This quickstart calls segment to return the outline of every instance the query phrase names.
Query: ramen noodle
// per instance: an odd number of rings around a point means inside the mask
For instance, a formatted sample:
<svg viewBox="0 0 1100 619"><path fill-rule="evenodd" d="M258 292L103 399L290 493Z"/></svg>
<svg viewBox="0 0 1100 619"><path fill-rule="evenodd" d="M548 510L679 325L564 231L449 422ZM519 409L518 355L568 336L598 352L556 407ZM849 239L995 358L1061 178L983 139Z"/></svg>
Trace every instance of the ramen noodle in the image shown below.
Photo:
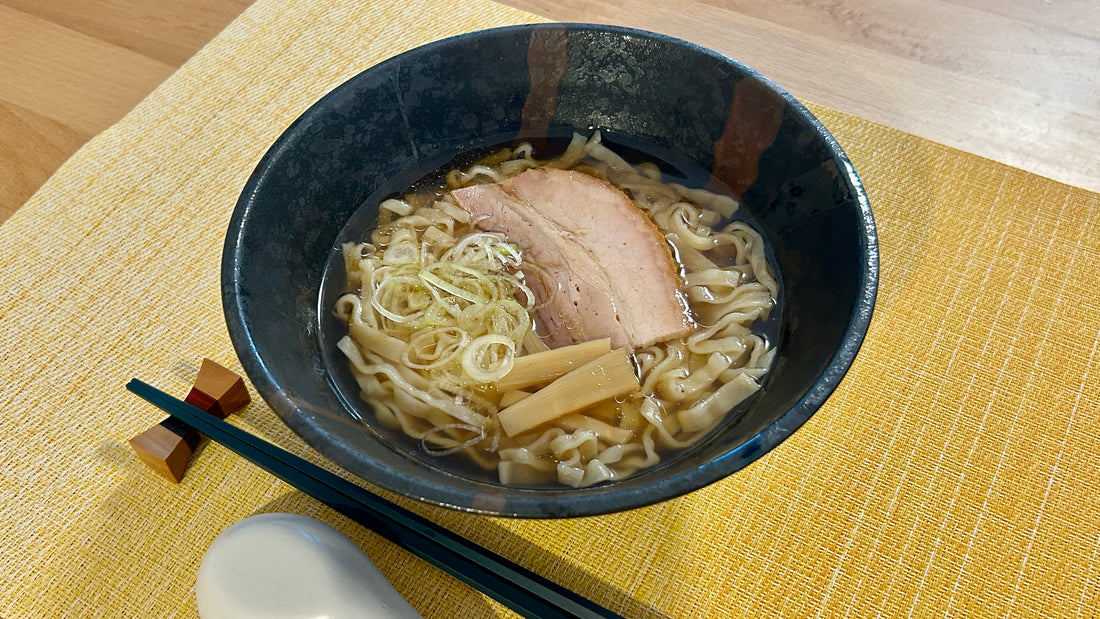
<svg viewBox="0 0 1100 619"><path fill-rule="evenodd" d="M460 455L495 473L501 483L524 485L555 483L578 487L624 478L659 463L664 454L689 446L725 420L730 412L757 390L774 357L774 349L758 328L777 304L778 284L767 260L761 235L743 220L731 219L739 204L730 196L665 182L655 165L631 165L604 145L598 131L588 138L576 134L561 156L540 161L530 144L500 151L466 167L449 171L438 185L413 189L401 198L382 201L379 220L368 241L345 244L342 248L349 289L336 303L335 312L349 327L338 344L377 422L414 438L429 457ZM548 349L547 322L539 318L554 290L555 275L505 233L483 231L450 192L477 184L503 183L537 167L580 172L617 186L660 232L676 260L678 288L689 309L693 327L686 335L639 347L613 347L606 337Z"/></svg>

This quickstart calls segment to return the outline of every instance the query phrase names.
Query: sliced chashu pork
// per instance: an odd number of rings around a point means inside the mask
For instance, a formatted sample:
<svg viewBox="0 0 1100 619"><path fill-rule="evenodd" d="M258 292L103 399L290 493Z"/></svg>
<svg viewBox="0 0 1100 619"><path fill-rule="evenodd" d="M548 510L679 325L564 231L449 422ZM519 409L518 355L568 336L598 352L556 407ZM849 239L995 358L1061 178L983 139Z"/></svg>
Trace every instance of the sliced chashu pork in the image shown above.
<svg viewBox="0 0 1100 619"><path fill-rule="evenodd" d="M452 191L452 195L461 207L470 212L478 229L501 233L517 244L533 262L546 272L525 271L526 280L540 303L535 315L552 348L610 336L613 345L632 350L688 334L694 329L670 249L657 227L621 190L606 182L583 173L549 168L534 168L502 183L472 186Z"/></svg>

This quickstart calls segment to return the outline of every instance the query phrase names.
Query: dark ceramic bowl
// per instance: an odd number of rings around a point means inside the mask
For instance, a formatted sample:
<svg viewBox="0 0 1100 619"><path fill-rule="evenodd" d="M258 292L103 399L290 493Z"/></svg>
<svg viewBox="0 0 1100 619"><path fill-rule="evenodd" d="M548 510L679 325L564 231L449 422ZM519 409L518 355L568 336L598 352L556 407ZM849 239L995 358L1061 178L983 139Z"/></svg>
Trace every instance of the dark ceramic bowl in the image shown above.
<svg viewBox="0 0 1100 619"><path fill-rule="evenodd" d="M264 156L242 192L228 230L222 265L223 303L229 331L246 372L263 398L294 431L323 455L372 484L421 501L474 512L525 517L557 517L591 515L635 508L691 492L745 467L788 437L822 405L848 370L869 326L876 292L878 257L875 227L865 192L850 162L827 130L794 98L752 70L724 56L686 42L646 32L605 26L557 24L511 27L472 33L420 47L366 70L324 96L288 128ZM365 232L375 218L377 202L461 154L522 138L558 137L601 128L612 141L637 146L670 162L690 162L735 190L770 244L785 287L776 365L742 413L697 444L651 470L626 479L588 488L511 488L426 458L387 438L387 431L356 420L370 417L343 363L335 362L331 288L323 275L341 240Z"/></svg>

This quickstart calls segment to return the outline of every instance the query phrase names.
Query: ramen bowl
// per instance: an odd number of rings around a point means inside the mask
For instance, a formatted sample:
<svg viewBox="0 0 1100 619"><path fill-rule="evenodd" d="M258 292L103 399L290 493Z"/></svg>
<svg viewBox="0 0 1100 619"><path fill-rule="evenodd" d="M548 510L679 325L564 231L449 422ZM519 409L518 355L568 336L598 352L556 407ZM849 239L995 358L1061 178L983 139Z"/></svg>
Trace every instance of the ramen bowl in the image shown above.
<svg viewBox="0 0 1100 619"><path fill-rule="evenodd" d="M585 24L524 25L481 31L425 45L373 66L326 94L285 130L258 164L242 192L229 226L222 263L223 306L231 338L249 379L278 416L321 455L373 485L424 502L477 513L535 518L584 516L632 509L686 494L737 472L780 444L818 410L841 381L857 353L870 322L876 292L878 257L874 223L864 188L845 154L823 125L793 97L755 71L727 57L691 43L643 31ZM334 346L341 334L330 304L337 276L331 273L340 242L369 229L382 198L399 193L422 176L467 153L522 139L553 139L598 129L612 141L697 167L738 195L768 244L784 285L774 365L757 393L732 417L695 444L632 476L584 488L506 486L445 459L427 457L377 425Z"/></svg>

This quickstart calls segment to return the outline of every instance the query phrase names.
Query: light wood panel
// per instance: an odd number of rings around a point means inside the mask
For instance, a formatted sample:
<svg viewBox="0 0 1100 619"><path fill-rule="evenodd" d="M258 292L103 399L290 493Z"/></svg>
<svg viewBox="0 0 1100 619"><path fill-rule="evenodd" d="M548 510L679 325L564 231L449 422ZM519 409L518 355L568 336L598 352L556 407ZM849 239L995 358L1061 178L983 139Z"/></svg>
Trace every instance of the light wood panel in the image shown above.
<svg viewBox="0 0 1100 619"><path fill-rule="evenodd" d="M757 69L800 98L851 113L1072 184L1100 191L1100 3L1084 0L1033 2L1018 0L780 0L673 0L666 2L651 0L504 0L509 4L559 20L597 21L637 27L692 40L733 57Z"/></svg>
<svg viewBox="0 0 1100 619"><path fill-rule="evenodd" d="M0 201L0 222L7 218L81 145L119 119L250 4L242 0L182 0L176 3L153 0L0 0Z"/></svg>
<svg viewBox="0 0 1100 619"><path fill-rule="evenodd" d="M0 5L34 16L108 44L126 49L146 57L177 67L189 58L250 4L250 0L3 0Z"/></svg>
<svg viewBox="0 0 1100 619"><path fill-rule="evenodd" d="M11 47L11 53L0 66L0 81L5 84L3 101L34 111L84 134L94 134L117 119L119 110L125 111L132 107L149 91L171 74L173 66L25 13L0 7L0 30L8 34L6 45Z"/></svg>
<svg viewBox="0 0 1100 619"><path fill-rule="evenodd" d="M10 216L49 176L62 163L86 141L89 136L50 118L18 106L6 103L0 103L0 175L0 223Z"/></svg>
<svg viewBox="0 0 1100 619"><path fill-rule="evenodd" d="M507 4L557 20L611 23L652 30L694 41L746 62L801 98L848 112L1079 186L1100 191L1100 3L1089 0L769 0L505 0ZM249 0L0 0L0 199L0 222L17 209L73 151L117 120L243 10Z"/></svg>

